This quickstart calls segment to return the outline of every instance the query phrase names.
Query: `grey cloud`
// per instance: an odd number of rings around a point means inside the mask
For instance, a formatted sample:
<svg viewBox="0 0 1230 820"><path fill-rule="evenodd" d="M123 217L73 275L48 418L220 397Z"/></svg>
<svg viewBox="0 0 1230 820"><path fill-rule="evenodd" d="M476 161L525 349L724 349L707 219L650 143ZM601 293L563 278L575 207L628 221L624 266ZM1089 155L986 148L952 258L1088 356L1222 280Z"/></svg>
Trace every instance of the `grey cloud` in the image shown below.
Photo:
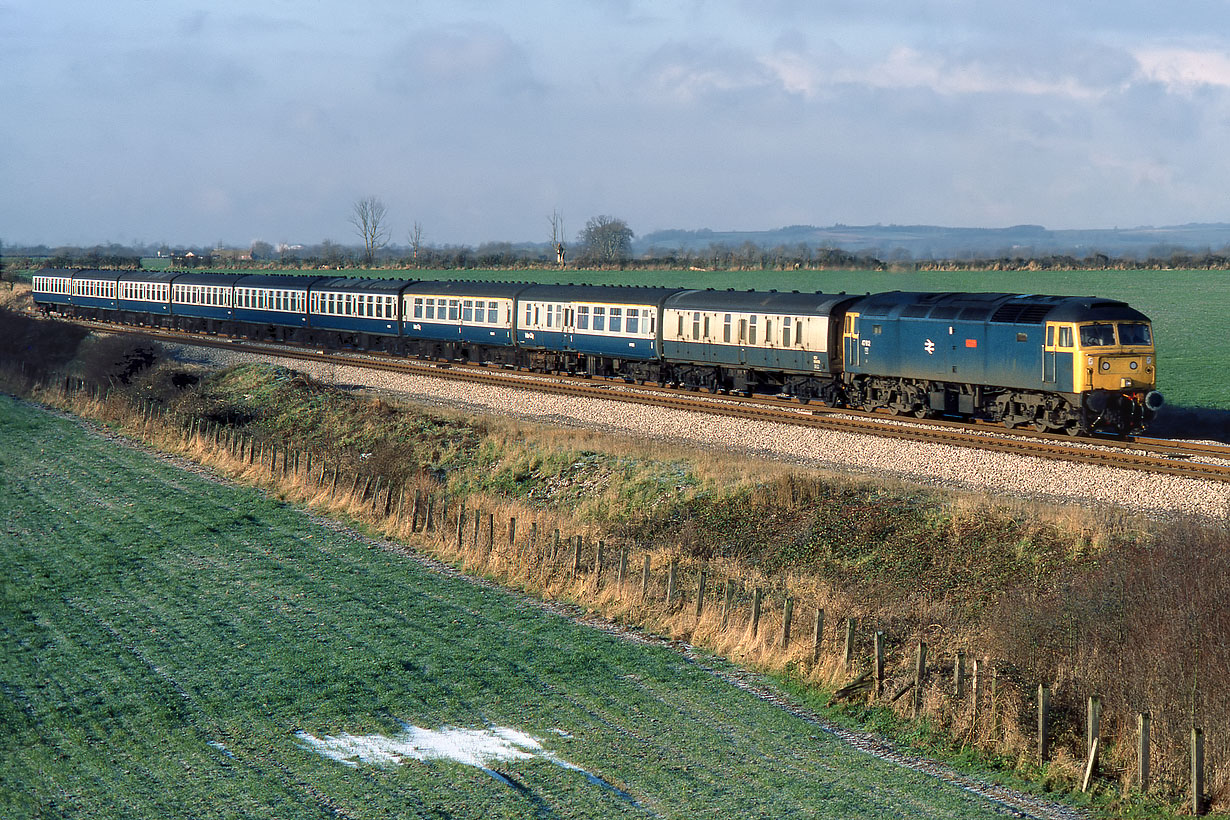
<svg viewBox="0 0 1230 820"><path fill-rule="evenodd" d="M415 97L452 98L462 103L477 98L506 95L537 95L548 87L536 76L526 49L498 27L475 23L419 30L394 49L387 59L389 85L398 93Z"/></svg>

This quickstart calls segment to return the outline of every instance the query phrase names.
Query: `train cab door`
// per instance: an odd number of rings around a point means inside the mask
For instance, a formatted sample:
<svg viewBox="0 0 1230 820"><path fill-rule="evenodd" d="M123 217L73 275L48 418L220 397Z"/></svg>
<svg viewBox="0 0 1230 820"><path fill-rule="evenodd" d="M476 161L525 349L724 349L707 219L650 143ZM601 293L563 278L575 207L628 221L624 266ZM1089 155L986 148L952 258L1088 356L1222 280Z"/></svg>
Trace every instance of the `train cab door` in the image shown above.
<svg viewBox="0 0 1230 820"><path fill-rule="evenodd" d="M861 367L860 341L857 320L861 314L853 313L846 313L843 333L845 361L847 367Z"/></svg>
<svg viewBox="0 0 1230 820"><path fill-rule="evenodd" d="M1054 323L1047 323L1042 354L1042 383L1054 385L1057 381L1057 342L1058 326Z"/></svg>

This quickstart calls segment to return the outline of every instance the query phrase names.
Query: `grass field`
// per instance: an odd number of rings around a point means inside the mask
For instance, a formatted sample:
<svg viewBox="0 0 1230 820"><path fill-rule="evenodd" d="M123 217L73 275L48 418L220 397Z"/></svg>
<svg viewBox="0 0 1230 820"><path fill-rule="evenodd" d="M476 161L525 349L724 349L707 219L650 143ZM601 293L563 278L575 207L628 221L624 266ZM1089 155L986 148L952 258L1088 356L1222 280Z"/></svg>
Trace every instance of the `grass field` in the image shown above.
<svg viewBox="0 0 1230 820"><path fill-rule="evenodd" d="M425 570L416 560L320 523L255 491L218 484L88 433L76 423L0 398L0 815L98 817L611 817L977 817L994 813L962 790L849 750L815 728L737 690L669 651L632 645L551 615L509 594ZM432 734L451 726L473 733Z"/></svg>

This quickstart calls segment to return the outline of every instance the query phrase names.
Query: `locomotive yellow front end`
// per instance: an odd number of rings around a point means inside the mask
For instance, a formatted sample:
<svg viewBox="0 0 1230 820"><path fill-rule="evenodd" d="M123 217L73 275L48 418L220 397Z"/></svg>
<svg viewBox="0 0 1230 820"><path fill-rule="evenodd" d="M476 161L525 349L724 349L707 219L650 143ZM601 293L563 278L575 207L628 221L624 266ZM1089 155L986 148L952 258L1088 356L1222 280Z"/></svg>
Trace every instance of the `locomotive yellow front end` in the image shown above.
<svg viewBox="0 0 1230 820"><path fill-rule="evenodd" d="M1156 355L1150 323L1142 318L1134 320L1078 322L1063 328L1063 335L1075 341L1073 383L1075 392L1081 394L1088 429L1103 429L1128 434L1142 431L1163 404L1162 395L1156 391Z"/></svg>

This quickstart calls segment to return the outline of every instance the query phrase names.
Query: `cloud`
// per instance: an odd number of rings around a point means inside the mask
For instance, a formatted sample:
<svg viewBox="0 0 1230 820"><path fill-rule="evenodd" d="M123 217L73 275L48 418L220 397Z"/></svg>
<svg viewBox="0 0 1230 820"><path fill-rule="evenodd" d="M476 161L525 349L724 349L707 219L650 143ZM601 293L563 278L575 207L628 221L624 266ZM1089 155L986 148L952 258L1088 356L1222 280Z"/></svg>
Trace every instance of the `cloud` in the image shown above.
<svg viewBox="0 0 1230 820"><path fill-rule="evenodd" d="M417 31L394 49L388 61L392 87L400 93L415 96L523 95L540 93L546 86L535 75L527 50L516 42L500 27L479 23L467 23Z"/></svg>
<svg viewBox="0 0 1230 820"><path fill-rule="evenodd" d="M1096 100L1119 86L1117 72L1108 72L1097 64L1084 65L1062 60L1057 63L1043 58L1019 59L1007 51L994 55L950 53L899 44L875 60L860 59L844 54L817 56L799 49L783 49L763 56L760 61L775 77L784 90L813 98L838 86L858 86L874 89L924 89L942 95L1003 94L1036 97L1054 97L1082 101ZM1088 68L1094 66L1115 81L1108 83L1105 76L1092 76Z"/></svg>
<svg viewBox="0 0 1230 820"><path fill-rule="evenodd" d="M1160 83L1172 92L1185 93L1200 87L1230 87L1230 52L1175 48L1155 47L1138 49L1134 54L1139 66L1139 76L1148 81Z"/></svg>

